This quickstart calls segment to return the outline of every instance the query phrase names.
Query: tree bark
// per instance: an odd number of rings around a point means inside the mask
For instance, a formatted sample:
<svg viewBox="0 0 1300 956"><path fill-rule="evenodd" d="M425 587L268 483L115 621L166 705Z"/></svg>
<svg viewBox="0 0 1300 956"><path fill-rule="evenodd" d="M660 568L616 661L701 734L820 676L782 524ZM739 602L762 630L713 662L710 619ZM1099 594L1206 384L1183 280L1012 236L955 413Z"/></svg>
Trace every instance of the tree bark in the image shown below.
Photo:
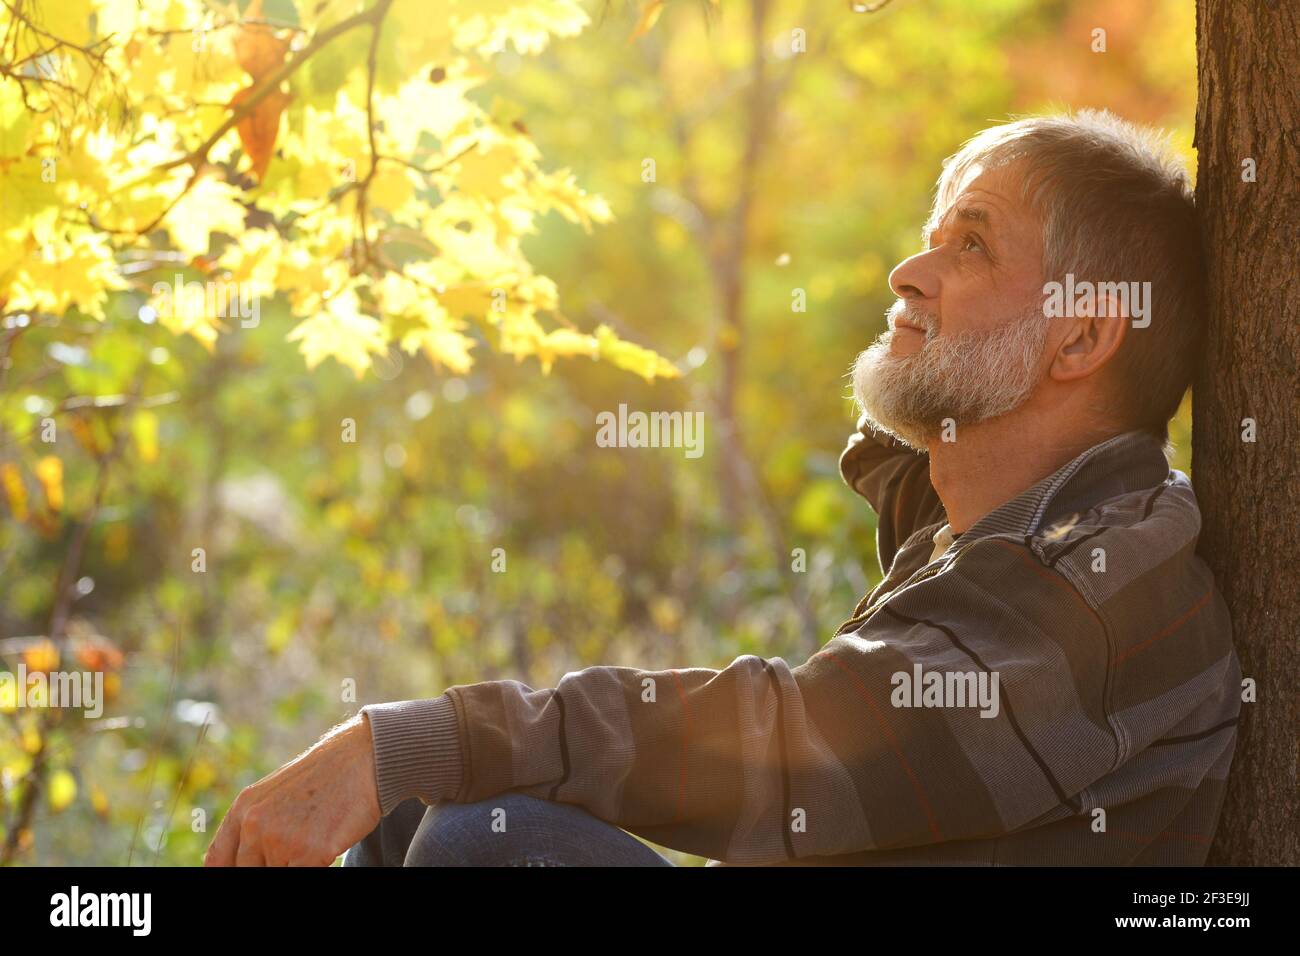
<svg viewBox="0 0 1300 956"><path fill-rule="evenodd" d="M1245 677L1256 681L1257 702L1243 702L1239 735L1222 815L1208 862L1215 864L1300 864L1300 794L1297 777L1300 725L1300 577L1289 545L1300 524L1300 389L1296 369L1300 350L1300 114L1300 14L1295 3L1278 0L1197 0L1198 102L1195 145L1198 151L1197 199L1208 286L1208 329L1202 363L1193 388L1193 479L1204 520L1198 551L1212 568L1232 614L1235 641ZM1255 441L1245 440L1246 418L1254 421ZM1254 183L1249 180L1247 160L1254 160Z"/></svg>

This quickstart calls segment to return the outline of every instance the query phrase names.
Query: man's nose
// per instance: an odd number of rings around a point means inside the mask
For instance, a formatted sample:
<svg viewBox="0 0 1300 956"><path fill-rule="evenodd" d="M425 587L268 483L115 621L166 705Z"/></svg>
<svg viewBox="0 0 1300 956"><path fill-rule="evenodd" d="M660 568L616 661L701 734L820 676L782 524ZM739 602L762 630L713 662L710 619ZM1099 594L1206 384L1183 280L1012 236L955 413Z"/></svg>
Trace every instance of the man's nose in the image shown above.
<svg viewBox="0 0 1300 956"><path fill-rule="evenodd" d="M932 253L938 250L927 250L912 256L899 263L891 272L888 279L891 290L900 298L905 300L932 299L937 297L940 286L936 258Z"/></svg>

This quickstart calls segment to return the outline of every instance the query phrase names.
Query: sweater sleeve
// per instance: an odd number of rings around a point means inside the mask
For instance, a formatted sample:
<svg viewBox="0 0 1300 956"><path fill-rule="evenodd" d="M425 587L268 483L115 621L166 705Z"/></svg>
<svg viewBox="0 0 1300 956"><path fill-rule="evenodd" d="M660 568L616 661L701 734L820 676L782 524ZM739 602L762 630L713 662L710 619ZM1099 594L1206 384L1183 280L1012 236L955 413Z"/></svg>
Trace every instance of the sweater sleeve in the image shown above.
<svg viewBox="0 0 1300 956"><path fill-rule="evenodd" d="M462 784L460 730L453 699L446 693L437 698L370 705L361 708L370 725L375 761L377 783L381 813L386 816L403 799L419 798L428 803L457 792Z"/></svg>
<svg viewBox="0 0 1300 956"><path fill-rule="evenodd" d="M877 550L882 573L887 573L898 548L918 529L945 519L946 515L942 503L929 480L929 454L915 451L885 432L874 430L867 416L862 415L840 458L841 474L848 485L866 500L877 514Z"/></svg>
<svg viewBox="0 0 1300 956"><path fill-rule="evenodd" d="M910 588L901 608L891 601L854 632L837 636L800 666L744 654L725 667L654 670L598 665L564 675L554 688L536 689L509 679L454 686L438 699L365 708L373 722L379 784L386 810L405 796L475 803L508 790L581 806L599 818L665 846L731 863L752 864L998 836L1054 812L1070 815L1069 798L1107 771L1115 759L1114 741L1101 708L1106 672L1106 640L1098 621L1052 571L1013 573L1030 553L1004 542L985 542L942 577ZM932 674L969 694L964 702L924 707L921 676Z"/></svg>

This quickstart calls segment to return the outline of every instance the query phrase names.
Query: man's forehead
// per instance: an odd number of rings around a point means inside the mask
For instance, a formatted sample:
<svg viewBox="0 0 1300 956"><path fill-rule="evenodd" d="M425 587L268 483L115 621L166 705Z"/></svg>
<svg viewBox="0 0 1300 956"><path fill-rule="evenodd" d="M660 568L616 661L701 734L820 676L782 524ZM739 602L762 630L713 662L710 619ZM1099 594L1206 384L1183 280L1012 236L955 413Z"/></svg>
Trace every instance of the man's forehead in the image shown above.
<svg viewBox="0 0 1300 956"><path fill-rule="evenodd" d="M951 198L945 207L935 209L927 228L935 228L951 219L980 225L992 231L1006 230L1015 225L1028 224L1032 217L1021 196L1019 171L1009 164L989 169L973 168L952 191Z"/></svg>

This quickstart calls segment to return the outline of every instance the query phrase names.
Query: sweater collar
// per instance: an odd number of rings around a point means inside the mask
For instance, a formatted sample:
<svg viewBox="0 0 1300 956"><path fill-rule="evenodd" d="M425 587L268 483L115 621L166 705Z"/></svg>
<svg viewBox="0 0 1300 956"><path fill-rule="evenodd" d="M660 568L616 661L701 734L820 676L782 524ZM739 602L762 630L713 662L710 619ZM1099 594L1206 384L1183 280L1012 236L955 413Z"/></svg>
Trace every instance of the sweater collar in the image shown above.
<svg viewBox="0 0 1300 956"><path fill-rule="evenodd" d="M1058 518L1084 513L1103 501L1129 492L1159 485L1169 476L1170 468L1162 444L1156 437L1144 431L1134 430L1115 435L1087 449L1059 469L985 515L954 540L953 548L979 538L995 534L1032 535Z"/></svg>

